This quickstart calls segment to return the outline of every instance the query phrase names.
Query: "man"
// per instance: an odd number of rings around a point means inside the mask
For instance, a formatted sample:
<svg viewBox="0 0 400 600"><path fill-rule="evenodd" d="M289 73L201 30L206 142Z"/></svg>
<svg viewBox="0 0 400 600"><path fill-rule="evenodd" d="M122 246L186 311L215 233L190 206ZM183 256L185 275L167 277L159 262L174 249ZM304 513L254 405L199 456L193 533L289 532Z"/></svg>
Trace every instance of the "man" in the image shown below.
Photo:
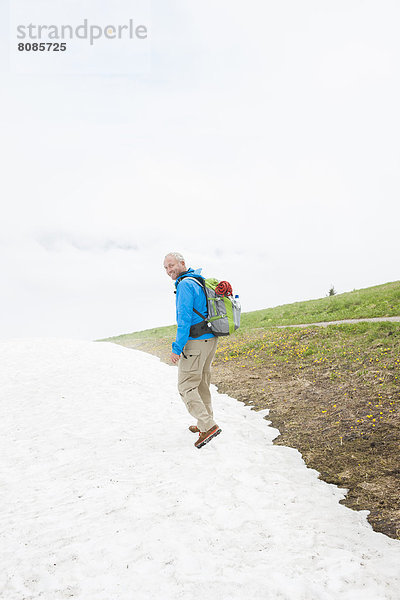
<svg viewBox="0 0 400 600"><path fill-rule="evenodd" d="M176 294L176 302L177 332L176 339L172 345L171 361L178 366L178 390L185 404L188 411L197 421L197 425L189 426L190 432L199 433L199 437L195 444L198 449L202 447L222 431L213 419L213 414L210 390L211 372L211 364L216 352L217 338L210 332L203 319L197 312L207 317L207 302L203 287L197 280L201 279L201 269L194 270L186 267L184 257L179 253L173 252L166 255L164 262L164 267L168 276L175 282Z"/></svg>

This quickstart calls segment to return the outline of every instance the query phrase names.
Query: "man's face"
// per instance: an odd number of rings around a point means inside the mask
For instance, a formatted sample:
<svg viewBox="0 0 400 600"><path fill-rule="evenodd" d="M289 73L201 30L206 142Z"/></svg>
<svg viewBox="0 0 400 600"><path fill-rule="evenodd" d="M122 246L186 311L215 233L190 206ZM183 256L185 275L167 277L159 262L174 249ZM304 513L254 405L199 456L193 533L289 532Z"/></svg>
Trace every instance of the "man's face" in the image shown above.
<svg viewBox="0 0 400 600"><path fill-rule="evenodd" d="M181 262L172 256L167 256L164 261L164 267L167 274L171 279L175 281L179 275L187 270L185 264L185 262Z"/></svg>

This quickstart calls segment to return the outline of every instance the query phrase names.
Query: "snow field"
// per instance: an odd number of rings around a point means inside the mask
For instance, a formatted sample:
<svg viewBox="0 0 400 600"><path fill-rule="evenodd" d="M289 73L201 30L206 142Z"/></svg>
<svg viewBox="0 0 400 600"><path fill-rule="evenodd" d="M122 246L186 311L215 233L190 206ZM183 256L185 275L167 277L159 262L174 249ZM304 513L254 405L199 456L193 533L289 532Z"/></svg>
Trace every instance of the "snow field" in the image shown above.
<svg viewBox="0 0 400 600"><path fill-rule="evenodd" d="M215 415L223 433L200 450L193 447L196 436L186 430L191 421L176 389L177 370L146 354L107 343L31 339L0 342L1 463L0 596L4 600L59 600L72 597L81 600L184 600L207 594L218 600L342 600L398 600L400 583L400 543L374 532L366 520L367 512L354 512L338 503L345 492L318 479L318 472L306 468L298 451L271 444L278 432L263 418L268 411L256 412L231 398L213 391Z"/></svg>

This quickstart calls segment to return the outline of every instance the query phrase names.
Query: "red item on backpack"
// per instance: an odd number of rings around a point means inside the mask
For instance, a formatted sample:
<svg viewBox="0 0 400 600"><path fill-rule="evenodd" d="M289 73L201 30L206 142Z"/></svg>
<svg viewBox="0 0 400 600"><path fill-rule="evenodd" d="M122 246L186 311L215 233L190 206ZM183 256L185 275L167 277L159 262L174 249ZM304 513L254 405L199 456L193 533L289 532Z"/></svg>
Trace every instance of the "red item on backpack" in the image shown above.
<svg viewBox="0 0 400 600"><path fill-rule="evenodd" d="M233 291L230 283L226 281L222 281L216 286L215 291L215 293L222 296L233 296Z"/></svg>

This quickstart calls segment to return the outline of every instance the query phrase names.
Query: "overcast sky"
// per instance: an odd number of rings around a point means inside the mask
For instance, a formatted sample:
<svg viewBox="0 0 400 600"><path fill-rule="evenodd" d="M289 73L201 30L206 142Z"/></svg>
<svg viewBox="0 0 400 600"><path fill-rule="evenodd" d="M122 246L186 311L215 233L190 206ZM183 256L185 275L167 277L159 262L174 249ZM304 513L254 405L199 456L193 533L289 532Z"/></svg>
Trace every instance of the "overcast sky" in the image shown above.
<svg viewBox="0 0 400 600"><path fill-rule="evenodd" d="M146 73L114 75L108 73L92 75L16 75L8 65L7 50L11 27L3 5L1 17L2 60L1 128L2 214L0 223L1 337L53 336L93 339L174 323L173 285L161 267L165 253L174 249L185 254L189 267L203 267L204 275L230 280L246 311L327 295L330 285L343 292L399 279L400 40L398 33L400 6L397 1L326 0L276 0L201 2L153 0L149 25L149 66ZM82 17L103 18L99 1L88 0Z"/></svg>

